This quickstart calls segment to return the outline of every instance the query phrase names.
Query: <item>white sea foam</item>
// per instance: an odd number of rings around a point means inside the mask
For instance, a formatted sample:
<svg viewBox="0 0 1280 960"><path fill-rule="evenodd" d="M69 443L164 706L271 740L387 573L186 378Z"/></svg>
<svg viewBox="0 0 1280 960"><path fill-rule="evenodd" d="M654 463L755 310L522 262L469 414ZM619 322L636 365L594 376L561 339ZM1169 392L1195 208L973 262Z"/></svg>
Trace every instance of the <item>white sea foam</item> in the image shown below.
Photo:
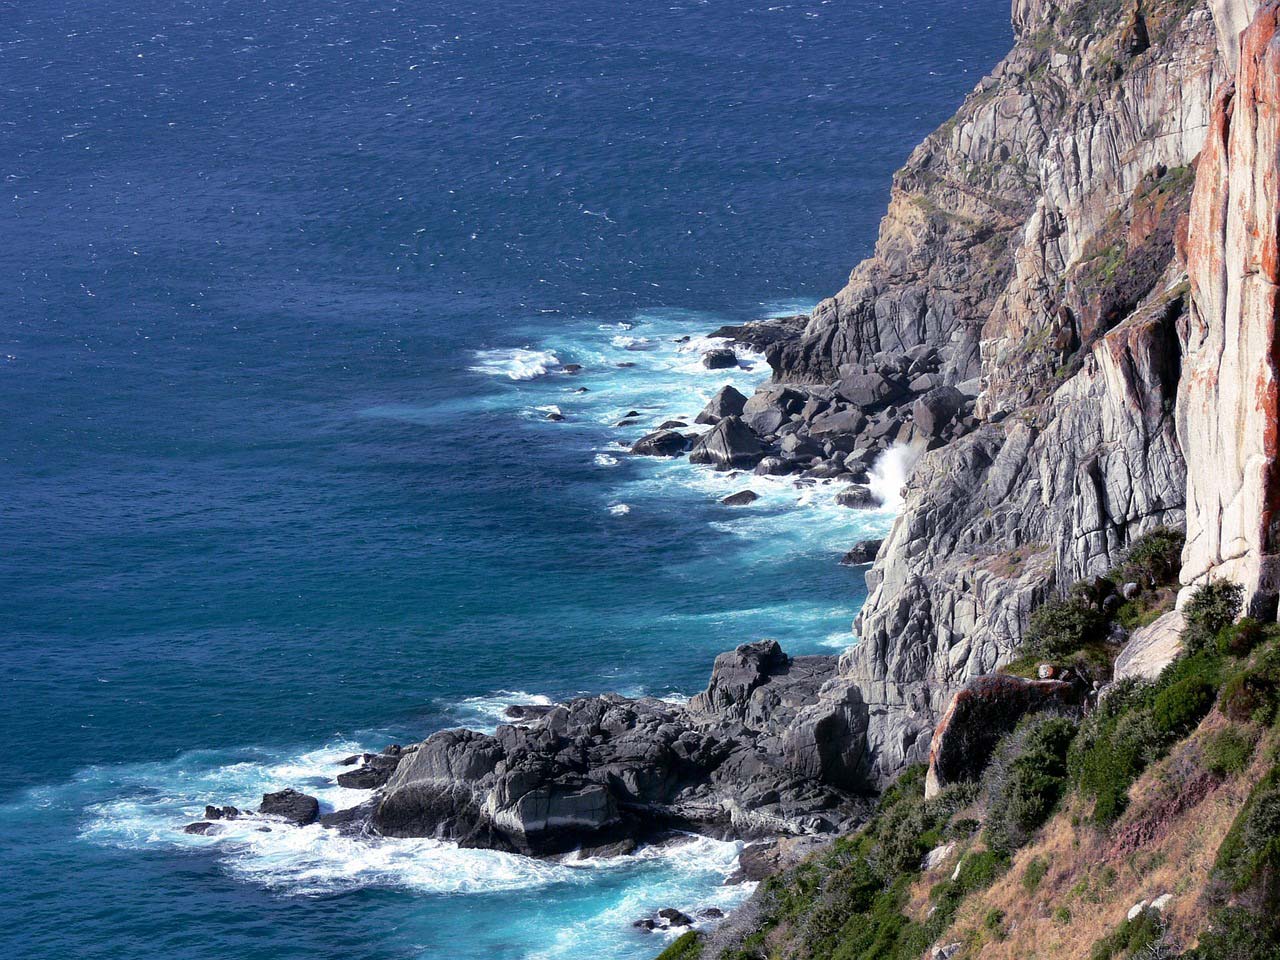
<svg viewBox="0 0 1280 960"><path fill-rule="evenodd" d="M597 466L606 467L610 467L617 466L620 461L615 457L608 454L599 453L594 456L594 462Z"/></svg>
<svg viewBox="0 0 1280 960"><path fill-rule="evenodd" d="M205 804L230 804L252 811L264 792L292 785L319 798L324 812L359 805L372 791L342 789L333 784L342 758L360 749L358 744L345 741L293 755L241 750L236 757L199 751L165 763L91 768L65 787L47 789L77 796L86 791L110 793L113 799L87 804L81 837L88 842L127 849L168 848L204 851L216 857L228 872L245 880L292 895L312 895L366 887L399 887L434 893L463 893L529 889L556 884L591 884L593 874L662 862L654 878L657 885L681 882L711 889L733 870L741 845L699 837L677 844L643 848L631 857L554 863L496 851L465 849L438 840L352 837L316 824L303 827L253 815L215 823L209 835L186 834L183 825L202 818ZM490 698L473 698L472 707L496 710L498 702L548 702L543 698L508 690Z"/></svg>
<svg viewBox="0 0 1280 960"><path fill-rule="evenodd" d="M906 445L899 444L893 446L878 458L869 472L869 488L886 509L897 512L903 506L902 490L919 455L917 451Z"/></svg>
<svg viewBox="0 0 1280 960"><path fill-rule="evenodd" d="M452 712L463 726L485 732L492 732L499 724L509 722L506 712L508 708L514 705L549 705L553 702L548 696L516 690L500 690L490 694L466 698L458 703Z"/></svg>
<svg viewBox="0 0 1280 960"><path fill-rule="evenodd" d="M612 515L619 516L627 515L631 512L631 508L628 504L622 503L610 505L609 511Z"/></svg>
<svg viewBox="0 0 1280 960"><path fill-rule="evenodd" d="M494 376L503 376L516 381L531 380L546 374L561 365L557 356L552 350L537 350L524 348L483 350L475 352L476 363L469 370Z"/></svg>

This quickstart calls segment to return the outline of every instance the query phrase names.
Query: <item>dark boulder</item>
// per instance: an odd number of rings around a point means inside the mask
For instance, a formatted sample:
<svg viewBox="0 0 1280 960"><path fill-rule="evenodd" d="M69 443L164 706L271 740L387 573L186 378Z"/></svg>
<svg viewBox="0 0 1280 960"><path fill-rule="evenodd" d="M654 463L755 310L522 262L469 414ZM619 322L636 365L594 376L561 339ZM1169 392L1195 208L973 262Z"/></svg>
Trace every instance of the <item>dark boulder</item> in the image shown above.
<svg viewBox="0 0 1280 960"><path fill-rule="evenodd" d="M824 451L822 445L810 437L797 433L791 433L784 437L779 445L779 450L784 457L791 459L807 459L821 456Z"/></svg>
<svg viewBox="0 0 1280 960"><path fill-rule="evenodd" d="M703 354L702 359L702 365L708 369L722 369L733 368L738 365L738 358L733 348L715 348Z"/></svg>
<svg viewBox="0 0 1280 960"><path fill-rule="evenodd" d="M807 315L793 315L749 322L741 325L724 325L709 336L716 338L725 338L744 345L760 353L773 346L792 342L799 339L809 319Z"/></svg>
<svg viewBox="0 0 1280 960"><path fill-rule="evenodd" d="M694 920L689 916L676 908L663 908L657 911L657 915L659 919L666 921L666 925L671 927L686 926L691 926Z"/></svg>
<svg viewBox="0 0 1280 960"><path fill-rule="evenodd" d="M187 824L183 829L184 833L196 835L210 835L219 831L218 827L215 823L204 821Z"/></svg>
<svg viewBox="0 0 1280 960"><path fill-rule="evenodd" d="M207 805L205 809L205 820L217 820L224 819L228 820L237 819L240 815L240 811L235 806L223 806Z"/></svg>
<svg viewBox="0 0 1280 960"><path fill-rule="evenodd" d="M659 424L659 430L669 430L684 429L688 427L687 423L681 420L669 420Z"/></svg>
<svg viewBox="0 0 1280 960"><path fill-rule="evenodd" d="M710 431L698 440L690 454L690 461L694 463L709 464L721 469L752 468L762 459L764 452L756 435L740 418L730 416L723 419Z"/></svg>
<svg viewBox="0 0 1280 960"><path fill-rule="evenodd" d="M754 473L764 476L781 476L791 473L794 468L794 464L786 459L778 456L765 456L754 469Z"/></svg>
<svg viewBox="0 0 1280 960"><path fill-rule="evenodd" d="M815 462L809 469L805 470L802 476L808 478L829 480L834 479L844 473L845 469L841 463L833 461L820 460Z"/></svg>
<svg viewBox="0 0 1280 960"><path fill-rule="evenodd" d="M750 490L743 490L723 498L720 502L725 505L730 506L744 506L752 503L759 499L759 495Z"/></svg>
<svg viewBox="0 0 1280 960"><path fill-rule="evenodd" d="M912 405L912 414L918 435L928 438L940 436L945 428L954 418L966 401L966 397L952 386L942 386L932 390L917 399Z"/></svg>
<svg viewBox="0 0 1280 960"><path fill-rule="evenodd" d="M775 434L796 415L803 409L808 397L786 386L771 385L760 389L743 405L742 420L759 435L763 436Z"/></svg>
<svg viewBox="0 0 1280 960"><path fill-rule="evenodd" d="M347 835L363 835L368 832L368 825L378 805L378 799L375 795L356 806L321 815L317 821L320 825Z"/></svg>
<svg viewBox="0 0 1280 960"><path fill-rule="evenodd" d="M374 789L385 784L398 766L401 758L400 753L390 754L367 754L363 756L364 764L357 769L339 774L336 780L339 786L355 789Z"/></svg>
<svg viewBox="0 0 1280 960"><path fill-rule="evenodd" d="M839 505L854 509L865 509L877 507L879 502L869 487L857 484L852 484L836 495L836 501Z"/></svg>
<svg viewBox="0 0 1280 960"><path fill-rule="evenodd" d="M846 407L825 412L811 421L809 429L811 436L824 439L837 436L855 436L865 428L867 421L863 412L855 407Z"/></svg>
<svg viewBox="0 0 1280 960"><path fill-rule="evenodd" d="M547 715L554 707L549 704L511 704L504 711L504 716L509 719L519 721L530 721Z"/></svg>
<svg viewBox="0 0 1280 960"><path fill-rule="evenodd" d="M307 825L316 821L319 815L319 804L316 798L291 789L287 789L279 792L264 794L258 812L262 814L279 817L301 826Z"/></svg>
<svg viewBox="0 0 1280 960"><path fill-rule="evenodd" d="M840 562L844 565L859 565L871 563L875 558L882 543L883 539L866 539L858 542L846 553Z"/></svg>
<svg viewBox="0 0 1280 960"><path fill-rule="evenodd" d="M545 420L556 422L561 422L566 419L563 414L556 412L550 412L546 414Z"/></svg>
<svg viewBox="0 0 1280 960"><path fill-rule="evenodd" d="M903 392L900 386L880 372L869 372L844 376L834 387L838 396L857 407L867 409L873 409L887 405Z"/></svg>
<svg viewBox="0 0 1280 960"><path fill-rule="evenodd" d="M659 430L642 437L632 445L631 452L638 455L665 457L674 457L684 452L688 446L688 439L683 435L673 430Z"/></svg>
<svg viewBox="0 0 1280 960"><path fill-rule="evenodd" d="M956 693L936 728L930 745L929 766L926 781L926 796L933 796L950 783L976 779L985 768L999 740L1013 729L1026 714L1048 710L1070 710L1080 703L1081 691L1073 684L1056 680L1029 680L1014 676L984 675L972 680Z"/></svg>
<svg viewBox="0 0 1280 960"><path fill-rule="evenodd" d="M726 385L719 390L696 417L695 422L701 424L714 424L729 416L740 416L748 399L731 385Z"/></svg>

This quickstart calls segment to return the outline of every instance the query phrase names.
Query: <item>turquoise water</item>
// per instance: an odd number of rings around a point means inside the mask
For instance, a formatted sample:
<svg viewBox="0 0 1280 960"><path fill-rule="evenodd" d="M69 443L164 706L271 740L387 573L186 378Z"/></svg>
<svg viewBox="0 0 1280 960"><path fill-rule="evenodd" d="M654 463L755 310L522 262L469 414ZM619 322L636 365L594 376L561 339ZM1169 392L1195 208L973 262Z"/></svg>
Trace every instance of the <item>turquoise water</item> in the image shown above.
<svg viewBox="0 0 1280 960"><path fill-rule="evenodd" d="M458 724L492 726L507 703L606 690L683 697L702 687L715 652L768 635L798 654L842 649L863 593L860 574L834 562L853 540L885 529L892 516L835 509L828 490L711 475L682 463L630 460L618 446L640 431L613 425L634 408L645 425L694 411L727 377L700 369L695 346L673 342L731 322L811 307L869 250L893 169L1009 45L1005 4L599 4L384 5L363 0L21 5L0 21L9 106L0 133L6 199L0 281L8 294L0 353L1 425L0 694L0 955L18 957L650 957L662 943L629 923L659 906L731 905L743 889L721 886L737 848L706 840L607 863L563 866L414 840L362 846L314 828L190 837L179 831L211 801L248 806L266 789L295 785L337 808L362 796L332 787L336 758ZM750 481L764 499L738 511L717 502ZM768 374L760 361L734 377L744 391Z"/></svg>

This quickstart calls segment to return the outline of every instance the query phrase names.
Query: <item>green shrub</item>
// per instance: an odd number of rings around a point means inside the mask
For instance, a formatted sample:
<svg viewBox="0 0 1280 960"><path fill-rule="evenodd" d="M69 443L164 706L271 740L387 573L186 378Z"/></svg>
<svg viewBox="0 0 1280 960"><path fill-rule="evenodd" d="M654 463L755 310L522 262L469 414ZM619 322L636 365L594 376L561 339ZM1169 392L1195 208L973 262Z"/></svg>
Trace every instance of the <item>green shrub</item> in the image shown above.
<svg viewBox="0 0 1280 960"><path fill-rule="evenodd" d="M1198 948L1182 955L1184 960L1276 960L1280 955L1280 924L1276 924L1273 916L1263 916L1241 907L1229 907L1215 913L1208 929L1200 935Z"/></svg>
<svg viewBox="0 0 1280 960"><path fill-rule="evenodd" d="M1261 890L1273 898L1280 894L1276 884L1280 879L1280 766L1272 768L1254 787L1219 848L1214 867L1215 878L1236 895L1252 890Z"/></svg>
<svg viewBox="0 0 1280 960"><path fill-rule="evenodd" d="M676 939L658 956L657 960L699 960L702 954L702 940L700 934L695 931L688 931Z"/></svg>
<svg viewBox="0 0 1280 960"><path fill-rule="evenodd" d="M1027 653L1049 659L1063 659L1102 637L1106 627L1105 618L1082 598L1074 596L1067 599L1047 601L1033 612L1024 645Z"/></svg>
<svg viewBox="0 0 1280 960"><path fill-rule="evenodd" d="M1219 633L1231 625L1240 611L1243 595L1243 586L1229 581L1214 581L1197 588L1183 610L1187 623L1187 628L1184 634L1184 643L1190 651L1201 649L1216 640Z"/></svg>
<svg viewBox="0 0 1280 960"><path fill-rule="evenodd" d="M1072 915L1070 909L1065 906L1059 906L1054 910L1052 915L1055 922L1061 925L1065 925L1071 923Z"/></svg>
<svg viewBox="0 0 1280 960"><path fill-rule="evenodd" d="M1217 732L1206 738L1203 747L1203 755L1206 766L1219 777L1238 773L1247 767L1254 753L1257 737L1247 732L1232 727Z"/></svg>
<svg viewBox="0 0 1280 960"><path fill-rule="evenodd" d="M1156 697L1152 710L1152 718L1158 731L1174 740L1180 739L1193 729L1212 707L1216 696L1215 686L1201 677L1188 677L1162 690Z"/></svg>
<svg viewBox="0 0 1280 960"><path fill-rule="evenodd" d="M1265 628L1260 622L1250 617L1244 618L1222 630L1219 636L1219 652L1236 657L1245 657L1266 638Z"/></svg>
<svg viewBox="0 0 1280 960"><path fill-rule="evenodd" d="M1270 646L1257 654L1252 662L1227 679L1222 689L1220 698L1222 712L1237 722L1246 722L1253 720L1266 725L1275 720L1280 704L1280 647Z"/></svg>
<svg viewBox="0 0 1280 960"><path fill-rule="evenodd" d="M1119 582L1134 581L1145 587L1157 586L1172 583L1181 568L1181 555L1185 539L1182 531L1162 526L1145 534L1131 545L1124 560L1111 577Z"/></svg>
<svg viewBox="0 0 1280 960"><path fill-rule="evenodd" d="M1067 774L1066 755L1076 731L1075 722L1063 717L1034 717L1019 726L996 750L996 759L989 768L987 776L990 797L987 830L988 843L994 848L1009 852L1023 845L1054 811L1065 789Z"/></svg>
<svg viewBox="0 0 1280 960"><path fill-rule="evenodd" d="M1162 919L1158 910L1144 909L1131 919L1126 919L1109 935L1095 942L1090 953L1090 960L1110 960L1114 957L1136 957L1160 941L1164 933Z"/></svg>
<svg viewBox="0 0 1280 960"><path fill-rule="evenodd" d="M1047 862L1043 858L1036 857L1029 862L1025 870L1021 881L1024 890L1029 894L1034 892L1047 874L1048 868Z"/></svg>

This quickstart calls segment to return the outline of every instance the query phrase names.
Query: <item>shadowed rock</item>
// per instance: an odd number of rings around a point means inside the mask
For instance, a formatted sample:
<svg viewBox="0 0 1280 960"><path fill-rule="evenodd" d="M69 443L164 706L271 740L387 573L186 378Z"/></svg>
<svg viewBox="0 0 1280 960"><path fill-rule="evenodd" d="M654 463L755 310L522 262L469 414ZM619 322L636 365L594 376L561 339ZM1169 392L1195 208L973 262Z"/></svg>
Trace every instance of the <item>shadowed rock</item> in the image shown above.
<svg viewBox="0 0 1280 960"><path fill-rule="evenodd" d="M316 798L290 788L279 792L264 794L258 812L262 814L280 817L301 826L315 822L319 815L319 804Z"/></svg>
<svg viewBox="0 0 1280 960"><path fill-rule="evenodd" d="M690 462L712 465L720 469L744 469L754 467L765 454L755 433L739 417L726 417L697 442L690 454Z"/></svg>

